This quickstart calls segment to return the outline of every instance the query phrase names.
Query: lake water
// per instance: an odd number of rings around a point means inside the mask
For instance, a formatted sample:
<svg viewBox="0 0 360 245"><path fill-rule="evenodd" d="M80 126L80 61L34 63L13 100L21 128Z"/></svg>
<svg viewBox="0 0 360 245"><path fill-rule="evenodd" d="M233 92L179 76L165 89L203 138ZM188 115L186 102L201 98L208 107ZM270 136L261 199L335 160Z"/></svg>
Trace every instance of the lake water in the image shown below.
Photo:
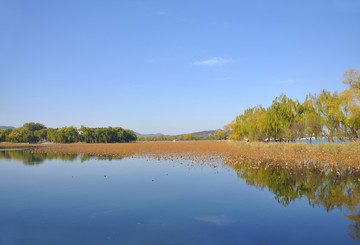
<svg viewBox="0 0 360 245"><path fill-rule="evenodd" d="M273 169L247 170L240 166L235 169L228 166L215 167L208 165L192 164L186 161L182 164L169 161L125 158L120 160L101 159L84 156L48 155L32 154L21 151L0 151L0 244L141 244L355 244L360 237L359 186L357 176L347 176L337 179L327 174L319 176L314 172L291 174Z"/></svg>

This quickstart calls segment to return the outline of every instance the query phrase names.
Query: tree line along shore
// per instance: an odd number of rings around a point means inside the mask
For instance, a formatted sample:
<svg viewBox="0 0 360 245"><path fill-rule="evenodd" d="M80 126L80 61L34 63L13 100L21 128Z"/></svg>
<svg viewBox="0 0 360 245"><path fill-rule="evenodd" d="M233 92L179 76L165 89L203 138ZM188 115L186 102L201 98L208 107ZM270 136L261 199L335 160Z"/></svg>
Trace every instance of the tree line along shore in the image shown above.
<svg viewBox="0 0 360 245"><path fill-rule="evenodd" d="M349 69L343 75L343 83L349 87L341 92L331 92L324 90L319 94L308 94L303 102L289 98L284 93L274 99L271 105L267 108L262 107L261 105L246 109L243 114L236 117L227 127L231 139L236 140L246 139L251 142L256 141L294 141L303 138L312 139L326 139L330 142L333 142L335 138L341 141L359 141L360 127L360 71L355 69Z"/></svg>
<svg viewBox="0 0 360 245"><path fill-rule="evenodd" d="M34 122L26 123L21 127L13 129L0 129L0 142L25 143L51 142L56 143L74 143L78 142L89 143L113 143L137 141L153 141L222 140L227 139L254 142L258 141L263 142L293 142L305 138L312 143L312 139L325 139L331 143L336 139L341 142L359 142L360 130L360 70L350 69L343 74L343 83L349 87L341 92L331 92L324 90L319 94L308 94L303 102L292 99L283 94L275 98L269 107L265 108L260 105L246 109L243 114L238 116L222 130L218 130L214 134L206 135L186 134L175 136L169 135L137 137L133 130L118 127L98 128L91 128L83 126L77 128L73 126L58 128L46 128L43 124Z"/></svg>
<svg viewBox="0 0 360 245"><path fill-rule="evenodd" d="M91 128L83 126L77 128L73 126L58 128L46 128L42 123L29 122L18 128L12 129L0 129L0 142L21 143L36 143L43 142L62 143L60 144L69 143L117 143L137 141L183 141L206 140L225 140L228 136L227 132L220 130L217 131L213 134L208 135L186 134L175 136L169 135L138 137L134 131L129 129L124 129L120 127L95 128Z"/></svg>
<svg viewBox="0 0 360 245"><path fill-rule="evenodd" d="M73 126L58 128L46 128L43 124L31 122L29 123L25 123L22 127L11 129L0 130L0 142L25 143L51 142L54 143L74 143L78 142L89 143L115 143L136 141L137 137L135 132L129 129L124 129L120 127L96 128L89 128L82 125L79 129Z"/></svg>

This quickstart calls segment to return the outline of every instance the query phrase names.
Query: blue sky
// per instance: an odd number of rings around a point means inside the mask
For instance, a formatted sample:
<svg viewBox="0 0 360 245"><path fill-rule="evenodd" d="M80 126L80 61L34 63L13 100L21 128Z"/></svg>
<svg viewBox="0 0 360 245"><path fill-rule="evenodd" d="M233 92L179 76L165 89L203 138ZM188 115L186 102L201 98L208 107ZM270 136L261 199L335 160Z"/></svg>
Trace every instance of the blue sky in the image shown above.
<svg viewBox="0 0 360 245"><path fill-rule="evenodd" d="M29 121L41 122L50 127L76 126L85 125L91 127L121 126L142 133L155 133L176 134L222 128L247 108L258 105L269 106L274 98L283 93L294 99L302 100L308 93L319 93L323 89L341 92L345 87L341 82L341 75L349 68L360 68L360 1L337 0L315 1L200 1L35 1L0 0L0 125L20 126Z"/></svg>

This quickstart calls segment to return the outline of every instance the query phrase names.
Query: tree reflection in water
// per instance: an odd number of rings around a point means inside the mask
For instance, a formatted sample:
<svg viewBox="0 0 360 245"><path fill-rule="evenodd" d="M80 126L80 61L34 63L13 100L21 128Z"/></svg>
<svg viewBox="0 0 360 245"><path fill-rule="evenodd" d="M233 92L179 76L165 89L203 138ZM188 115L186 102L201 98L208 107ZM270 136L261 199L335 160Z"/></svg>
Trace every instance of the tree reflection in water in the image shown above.
<svg viewBox="0 0 360 245"><path fill-rule="evenodd" d="M324 207L328 213L335 208L345 211L343 215L353 222L348 227L348 233L351 238L356 240L360 240L360 173L349 170L344 170L340 172L336 169L325 170L318 166L309 164L305 167L295 168L287 168L285 164L274 164L270 162L264 162L256 164L250 163L238 163L230 165L237 173L238 177L245 180L247 184L260 189L266 188L274 194L276 201L286 207L291 203L303 197L307 198L309 205L313 207Z"/></svg>
<svg viewBox="0 0 360 245"><path fill-rule="evenodd" d="M103 160L122 159L122 157L104 156L97 156L97 157L86 154L79 154L81 155L73 154L65 154L43 153L33 153L29 151L25 150L10 150L6 151L0 151L0 159L16 159L14 160L22 161L24 165L32 166L41 164L46 160L53 160L53 159L72 162L78 160L82 162L96 158L96 159Z"/></svg>
<svg viewBox="0 0 360 245"><path fill-rule="evenodd" d="M309 205L313 207L324 207L328 213L335 208L337 208L344 211L343 215L353 223L348 226L347 232L352 239L360 241L360 172L355 171L351 168L344 168L338 169L334 166L330 167L326 164L322 164L301 163L294 165L289 165L283 162L265 161L254 163L242 163L230 157L224 161L226 166L229 166L236 171L238 177L245 180L248 185L261 189L266 188L275 195L275 200L285 207L302 198L307 198ZM120 156L94 156L86 154L77 155L73 154L36 153L25 150L15 150L13 151L0 151L0 159L15 159L21 161L26 165L37 165L42 163L46 160L50 160L54 159L72 162L78 160L83 162L94 158L108 160L124 158ZM159 156L154 155L153 159L160 159ZM168 158L171 160L176 158Z"/></svg>

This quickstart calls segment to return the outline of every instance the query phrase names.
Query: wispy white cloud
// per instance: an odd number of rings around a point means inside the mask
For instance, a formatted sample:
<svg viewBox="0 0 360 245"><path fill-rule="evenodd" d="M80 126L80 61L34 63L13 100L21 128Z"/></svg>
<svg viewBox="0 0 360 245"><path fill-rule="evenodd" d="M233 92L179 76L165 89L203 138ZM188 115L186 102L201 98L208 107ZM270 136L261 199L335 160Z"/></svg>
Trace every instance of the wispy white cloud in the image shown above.
<svg viewBox="0 0 360 245"><path fill-rule="evenodd" d="M222 226L223 225L225 225L236 222L236 220L228 217L226 216L221 215L219 216L209 216L197 217L195 218L196 220L208 223L210 223Z"/></svg>
<svg viewBox="0 0 360 245"><path fill-rule="evenodd" d="M205 60L197 61L193 63L193 65L200 66L223 66L229 63L233 62L233 60L227 59L220 57L215 57Z"/></svg>

